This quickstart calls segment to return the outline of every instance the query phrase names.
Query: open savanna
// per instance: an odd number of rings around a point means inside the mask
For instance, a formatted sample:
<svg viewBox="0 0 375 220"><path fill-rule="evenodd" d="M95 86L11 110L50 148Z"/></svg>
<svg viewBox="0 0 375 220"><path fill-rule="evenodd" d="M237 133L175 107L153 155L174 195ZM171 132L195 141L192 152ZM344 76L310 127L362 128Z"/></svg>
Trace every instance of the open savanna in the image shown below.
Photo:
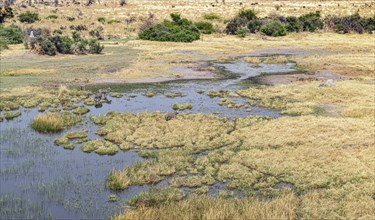
<svg viewBox="0 0 375 220"><path fill-rule="evenodd" d="M117 37L124 37L130 35L136 35L140 25L148 18L150 13L155 15L154 21L161 21L169 18L169 13L180 13L185 17L194 21L200 21L204 20L204 15L215 13L220 18L213 21L216 26L219 30L223 31L225 26L224 21L233 18L241 8L252 8L257 11L259 16L263 17L275 14L286 16L292 15L297 16L311 12L321 11L323 17L327 15L350 15L358 12L361 16L368 17L372 16L375 9L375 3L370 0L342 0L318 1L306 0L302 1L294 0L279 1L267 0L252 1L232 0L187 0L183 1L163 0L127 0L127 5L123 6L118 5L120 1L111 1L101 0L90 6L85 6L86 1L82 1L80 5L74 4L70 1L61 1L61 6L54 7L54 1L49 7L42 4L34 4L35 7L19 7L16 12L20 13L28 10L38 12L42 18L52 15L58 15L60 18L52 20L43 19L36 24L31 24L35 26L54 29L58 29L62 26L68 29L70 25L85 24L89 29L93 29L100 25L105 27L106 35ZM105 18L106 22L102 23L98 22L99 17ZM73 21L68 21L66 17L72 17L77 18ZM16 1L16 5L20 5L23 1ZM28 1L24 1L24 5L28 5ZM108 22L112 20L116 22Z"/></svg>
<svg viewBox="0 0 375 220"><path fill-rule="evenodd" d="M369 34L348 34L344 35L332 33L297 33L282 37L274 38L270 37L250 36L243 39L219 34L202 36L202 39L188 44L184 43L156 42L137 40L128 40L115 45L107 41L104 53L100 55L63 55L54 57L34 55L20 45L13 46L1 54L1 68L0 72L1 86L1 97L6 98L16 95L37 95L40 90L65 83L69 84L111 82L153 82L168 80L213 77L209 74L205 75L205 71L192 76L188 68L198 67L201 62L216 60L225 60L240 56L250 56L262 53L289 53L293 55L289 59L296 61L298 66L307 70L312 74L320 72L327 72L337 74L351 78L369 79L373 78L373 55L375 51L373 44L373 36Z"/></svg>

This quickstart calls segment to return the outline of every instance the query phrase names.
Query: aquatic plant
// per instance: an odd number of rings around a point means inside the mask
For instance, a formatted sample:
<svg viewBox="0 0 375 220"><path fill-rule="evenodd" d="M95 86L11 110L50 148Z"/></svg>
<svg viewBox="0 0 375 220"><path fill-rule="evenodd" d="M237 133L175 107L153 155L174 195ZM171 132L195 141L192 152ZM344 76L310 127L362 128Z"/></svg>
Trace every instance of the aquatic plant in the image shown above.
<svg viewBox="0 0 375 220"><path fill-rule="evenodd" d="M183 199L185 195L185 193L181 190L176 188L170 187L168 188L152 188L148 192L144 192L137 195L131 198L128 202L130 206L137 207L156 207L160 206L167 205L172 202L179 201Z"/></svg>
<svg viewBox="0 0 375 220"><path fill-rule="evenodd" d="M108 201L111 202L116 202L117 200L117 196L114 194L112 194L108 196Z"/></svg>
<svg viewBox="0 0 375 220"><path fill-rule="evenodd" d="M92 122L93 120L94 124L100 125L104 125L105 124L107 120L106 116L100 115L96 116L91 116L90 118Z"/></svg>
<svg viewBox="0 0 375 220"><path fill-rule="evenodd" d="M164 95L168 98L185 97L187 95L179 92L177 93L169 93Z"/></svg>
<svg viewBox="0 0 375 220"><path fill-rule="evenodd" d="M96 153L100 155L112 155L116 154L118 150L116 146L110 142L101 140L94 140L88 142L81 147L81 150L87 153L95 152Z"/></svg>
<svg viewBox="0 0 375 220"><path fill-rule="evenodd" d="M155 93L151 91L147 91L144 95L147 97L152 97L156 95Z"/></svg>
<svg viewBox="0 0 375 220"><path fill-rule="evenodd" d="M73 110L73 114L74 113L78 115L82 115L88 113L90 110L88 108L82 106L80 107L76 108Z"/></svg>
<svg viewBox="0 0 375 220"><path fill-rule="evenodd" d="M192 104L190 103L178 104L176 103L172 105L173 110L178 110L183 111L189 109L189 110L193 108Z"/></svg>
<svg viewBox="0 0 375 220"><path fill-rule="evenodd" d="M0 101L0 111L5 111L18 110L20 106L16 101Z"/></svg>
<svg viewBox="0 0 375 220"><path fill-rule="evenodd" d="M84 102L85 105L92 106L96 104L96 101L92 98L87 98L89 99L85 99Z"/></svg>
<svg viewBox="0 0 375 220"><path fill-rule="evenodd" d="M76 124L81 121L81 117L77 116L74 116L72 113L66 112L58 114L56 113L50 113L37 115L33 120L31 124L31 127L35 130L43 133L52 132L57 132L61 131L66 128Z"/></svg>
<svg viewBox="0 0 375 220"><path fill-rule="evenodd" d="M123 94L121 93L111 93L110 96L115 98L119 98L123 97Z"/></svg>
<svg viewBox="0 0 375 220"><path fill-rule="evenodd" d="M7 112L3 112L3 115L6 120L11 120L15 118L20 116L21 114L21 112L19 111L13 112L15 111L9 112L8 110Z"/></svg>

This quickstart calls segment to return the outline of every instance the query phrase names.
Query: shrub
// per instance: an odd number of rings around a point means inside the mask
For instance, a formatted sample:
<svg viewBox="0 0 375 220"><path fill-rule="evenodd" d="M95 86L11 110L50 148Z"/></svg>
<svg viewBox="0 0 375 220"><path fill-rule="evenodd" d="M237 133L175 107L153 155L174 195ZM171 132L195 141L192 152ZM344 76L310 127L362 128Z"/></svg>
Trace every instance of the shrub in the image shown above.
<svg viewBox="0 0 375 220"><path fill-rule="evenodd" d="M289 16L287 17L286 18L286 27L287 31L292 32L300 32L302 28L301 29L301 24L298 18L294 16Z"/></svg>
<svg viewBox="0 0 375 220"><path fill-rule="evenodd" d="M58 16L56 15L50 15L45 18L51 20L58 19Z"/></svg>
<svg viewBox="0 0 375 220"><path fill-rule="evenodd" d="M268 23L264 25L259 30L268 36L275 36L273 37L281 36L285 36L287 33L285 26L279 21L275 21Z"/></svg>
<svg viewBox="0 0 375 220"><path fill-rule="evenodd" d="M28 11L24 13L21 13L18 17L20 22L25 23L33 23L39 20L39 14L37 13L32 12Z"/></svg>
<svg viewBox="0 0 375 220"><path fill-rule="evenodd" d="M92 37L98 40L102 40L104 39L103 34L103 30L105 29L101 26L99 26L95 29L90 31L89 34Z"/></svg>
<svg viewBox="0 0 375 220"><path fill-rule="evenodd" d="M62 30L58 29L57 29L53 31L53 34L59 34L59 35L63 34Z"/></svg>
<svg viewBox="0 0 375 220"><path fill-rule="evenodd" d="M361 22L365 30L370 33L373 31L375 31L375 15L374 17L365 19L361 19L363 20Z"/></svg>
<svg viewBox="0 0 375 220"><path fill-rule="evenodd" d="M104 46L100 44L100 43L95 40L90 40L88 43L89 49L89 53L94 54L99 54L103 51L104 47Z"/></svg>
<svg viewBox="0 0 375 220"><path fill-rule="evenodd" d="M237 30L241 28L246 28L246 27L250 21L258 19L257 18L256 13L254 10L250 9L242 9L235 18L230 21L227 25L226 29L226 33L231 34L237 34Z"/></svg>
<svg viewBox="0 0 375 220"><path fill-rule="evenodd" d="M172 21L165 21L161 23L147 28L139 34L139 38L145 40L163 41L182 42L191 42L200 39L200 33L198 29L192 23L186 19L182 19L179 14L171 14Z"/></svg>
<svg viewBox="0 0 375 220"><path fill-rule="evenodd" d="M103 23L105 23L106 19L104 17L100 17L96 20L98 20L98 22Z"/></svg>
<svg viewBox="0 0 375 220"><path fill-rule="evenodd" d="M49 39L47 38L48 39L44 39L40 44L42 51L43 49L44 54L51 56L52 56L56 55L57 51L55 44Z"/></svg>
<svg viewBox="0 0 375 220"><path fill-rule="evenodd" d="M71 25L70 28L71 30L80 31L86 31L87 30L87 26L85 25L79 24L81 25Z"/></svg>
<svg viewBox="0 0 375 220"><path fill-rule="evenodd" d="M332 28L335 32L342 33L347 33L354 32L362 34L366 31L369 31L364 18L363 20L357 12L356 14L344 17L330 16L325 19L325 23L327 27Z"/></svg>
<svg viewBox="0 0 375 220"><path fill-rule="evenodd" d="M208 13L210 14L206 14L202 17L205 19L208 20L217 20L221 19L220 16L214 13Z"/></svg>
<svg viewBox="0 0 375 220"><path fill-rule="evenodd" d="M319 29L322 29L323 27L323 22L320 17L320 12L318 11L314 13L309 13L301 16L300 18L299 16L299 22L301 23L302 31L306 31L313 32Z"/></svg>
<svg viewBox="0 0 375 220"><path fill-rule="evenodd" d="M226 33L228 34L232 34L232 35L236 34L237 30L240 28L246 27L246 26L249 22L250 21L245 18L239 17L236 17L227 24L226 29Z"/></svg>
<svg viewBox="0 0 375 220"><path fill-rule="evenodd" d="M199 29L201 33L206 34L211 34L215 31L213 26L212 23L208 22L197 22L193 24Z"/></svg>
<svg viewBox="0 0 375 220"><path fill-rule="evenodd" d="M9 44L18 44L23 42L23 36L22 32L20 28L12 24L11 26L5 27L2 25L0 25L0 37L5 40Z"/></svg>
<svg viewBox="0 0 375 220"><path fill-rule="evenodd" d="M239 12L238 17L245 18L249 21L252 20L256 19L257 18L256 13L253 9L243 9Z"/></svg>
<svg viewBox="0 0 375 220"><path fill-rule="evenodd" d="M113 19L111 20L110 20L106 23L110 24L114 24L121 23L121 21Z"/></svg>
<svg viewBox="0 0 375 220"><path fill-rule="evenodd" d="M236 35L241 38L242 38L246 37L247 33L247 29L243 28L239 28L236 32Z"/></svg>
<svg viewBox="0 0 375 220"><path fill-rule="evenodd" d="M9 49L8 45L9 43L4 37L0 36L0 51L7 49Z"/></svg>
<svg viewBox="0 0 375 220"><path fill-rule="evenodd" d="M69 21L74 21L76 19L73 17L69 17L69 16L65 18Z"/></svg>
<svg viewBox="0 0 375 220"><path fill-rule="evenodd" d="M13 9L9 6L1 6L0 9L0 23L4 23L6 19L13 18L14 16Z"/></svg>
<svg viewBox="0 0 375 220"><path fill-rule="evenodd" d="M58 35L51 37L51 41L54 43L56 48L58 52L64 54L68 54L72 52L72 46L73 42L71 38L67 36L61 36Z"/></svg>
<svg viewBox="0 0 375 220"><path fill-rule="evenodd" d="M249 31L249 32L254 33L258 31L259 31L260 27L265 23L263 21L259 19L257 19L249 21L248 25L247 23L247 27Z"/></svg>

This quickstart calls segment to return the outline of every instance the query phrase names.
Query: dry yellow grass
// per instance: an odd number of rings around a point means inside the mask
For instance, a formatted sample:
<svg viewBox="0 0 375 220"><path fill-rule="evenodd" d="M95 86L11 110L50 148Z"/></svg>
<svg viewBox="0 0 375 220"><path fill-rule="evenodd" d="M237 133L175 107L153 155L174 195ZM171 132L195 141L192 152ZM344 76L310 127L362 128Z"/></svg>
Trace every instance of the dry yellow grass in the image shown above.
<svg viewBox="0 0 375 220"><path fill-rule="evenodd" d="M192 220L200 219L205 220L244 219L296 219L297 217L298 198L291 193L284 193L286 194L267 203L258 201L254 199L246 199L240 200L236 199L212 198L205 196L193 197L183 201L168 204L168 205L157 207L140 207L134 210L130 210L125 213L114 218L117 220L137 220L152 219L167 220L171 219Z"/></svg>
<svg viewBox="0 0 375 220"><path fill-rule="evenodd" d="M375 106L375 85L373 82L365 80L361 81L353 80L346 80L344 81L335 81L332 86L320 87L318 82L301 83L297 83L286 85L280 85L271 87L251 88L244 90L238 92L243 96L261 100L261 105L282 110L286 113L293 113L297 115L309 113L314 113L314 108L318 107L331 113L330 110L338 111L342 116L355 117L366 117L374 120ZM331 108L332 105L339 108Z"/></svg>

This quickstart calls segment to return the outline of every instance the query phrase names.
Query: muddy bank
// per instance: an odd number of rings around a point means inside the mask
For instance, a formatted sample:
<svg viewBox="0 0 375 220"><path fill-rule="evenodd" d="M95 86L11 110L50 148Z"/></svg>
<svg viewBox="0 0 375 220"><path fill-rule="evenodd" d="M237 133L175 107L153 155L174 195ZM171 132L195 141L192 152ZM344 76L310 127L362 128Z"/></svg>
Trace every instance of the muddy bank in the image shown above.
<svg viewBox="0 0 375 220"><path fill-rule="evenodd" d="M288 84L296 82L313 81L325 81L330 79L335 80L344 80L349 78L347 77L341 76L337 74L330 72L322 71L318 71L316 72L305 72L293 74L283 74L267 75L263 75L250 78L248 79L252 82L256 84L267 85L277 85Z"/></svg>

